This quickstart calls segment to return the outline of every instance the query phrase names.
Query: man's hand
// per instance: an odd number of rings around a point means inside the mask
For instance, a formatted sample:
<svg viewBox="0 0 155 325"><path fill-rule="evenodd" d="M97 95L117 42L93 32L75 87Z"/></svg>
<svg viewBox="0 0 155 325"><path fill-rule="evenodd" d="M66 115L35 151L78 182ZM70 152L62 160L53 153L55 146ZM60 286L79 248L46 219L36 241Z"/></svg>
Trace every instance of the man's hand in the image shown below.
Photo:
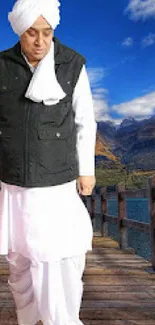
<svg viewBox="0 0 155 325"><path fill-rule="evenodd" d="M79 176L77 180L77 186L79 194L87 196L87 195L91 195L94 187L96 183L96 179L95 176Z"/></svg>

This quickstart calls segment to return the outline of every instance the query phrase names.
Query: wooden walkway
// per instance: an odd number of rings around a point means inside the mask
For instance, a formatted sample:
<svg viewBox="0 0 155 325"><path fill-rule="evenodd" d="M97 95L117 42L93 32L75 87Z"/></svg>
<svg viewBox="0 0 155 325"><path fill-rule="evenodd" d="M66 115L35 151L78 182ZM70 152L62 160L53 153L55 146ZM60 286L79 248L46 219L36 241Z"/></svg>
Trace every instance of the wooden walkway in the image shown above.
<svg viewBox="0 0 155 325"><path fill-rule="evenodd" d="M109 238L94 237L93 251L87 255L87 264L83 280L85 284L84 287L84 295L80 315L85 325L155 325L155 275L148 272L149 268L151 268L151 264L142 258L134 254L130 251L120 251L116 242ZM0 262L0 325L17 325L14 305L11 294L8 290L7 283L8 271L3 259L1 257Z"/></svg>

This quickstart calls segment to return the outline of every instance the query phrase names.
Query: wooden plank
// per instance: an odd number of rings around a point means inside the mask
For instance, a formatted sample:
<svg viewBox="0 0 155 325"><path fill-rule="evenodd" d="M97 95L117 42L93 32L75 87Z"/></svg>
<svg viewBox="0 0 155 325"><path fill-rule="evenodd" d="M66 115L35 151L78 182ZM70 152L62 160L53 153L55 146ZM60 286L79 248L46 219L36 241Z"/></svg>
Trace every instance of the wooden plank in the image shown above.
<svg viewBox="0 0 155 325"><path fill-rule="evenodd" d="M7 312L8 313L1 311L0 314L0 325L18 325L15 312L14 309L12 312L10 309L9 313Z"/></svg>
<svg viewBox="0 0 155 325"><path fill-rule="evenodd" d="M152 280L148 278L145 278L133 277L133 282L134 280L136 284L141 284L143 282L144 285L148 285L153 286L155 285L155 280L154 279Z"/></svg>
<svg viewBox="0 0 155 325"><path fill-rule="evenodd" d="M3 274L1 275L0 273L0 287L2 284L6 284L8 279L8 275Z"/></svg>
<svg viewBox="0 0 155 325"><path fill-rule="evenodd" d="M12 294L10 291L6 291L4 292L0 292L0 298L2 302L3 300L3 302L8 301L13 299ZM0 301L0 306L1 304L1 303Z"/></svg>
<svg viewBox="0 0 155 325"><path fill-rule="evenodd" d="M144 320L139 320L141 321L137 320L129 320L127 321L128 322L124 321L124 325L154 325L155 323L155 321L153 320L149 320L145 319L147 320L142 321ZM106 324L108 325L108 323Z"/></svg>
<svg viewBox="0 0 155 325"><path fill-rule="evenodd" d="M84 320L84 325L155 325L155 321L153 320ZM0 325L17 325L17 323L16 318L5 319L5 315L1 315L3 318L3 320L0 320ZM43 324L42 322L38 322L37 325L41 325Z"/></svg>
<svg viewBox="0 0 155 325"><path fill-rule="evenodd" d="M100 309L92 308L91 309L87 308L82 308L80 314L80 318L84 320L86 319L93 320L137 320L154 320L155 323L155 312L154 308L137 308L127 307L125 308L120 308L122 309L116 308L104 308Z"/></svg>
<svg viewBox="0 0 155 325"><path fill-rule="evenodd" d="M94 276L90 275L84 275L83 280L85 283L93 285L129 285L134 285L135 283L135 281L140 284L141 283L137 278L136 280L130 277L126 276L117 276L109 275L108 277L103 275ZM152 280L146 279L145 280L144 284L148 285L149 283L150 285L152 284ZM155 284L155 281L153 281L153 284Z"/></svg>
<svg viewBox="0 0 155 325"><path fill-rule="evenodd" d="M155 298L155 288L151 287L149 290L149 295L154 298Z"/></svg>
<svg viewBox="0 0 155 325"><path fill-rule="evenodd" d="M0 286L0 294L7 291L8 289L9 291L7 284L3 284L1 285Z"/></svg>
<svg viewBox="0 0 155 325"><path fill-rule="evenodd" d="M15 307L14 301L12 300L8 300L6 301L4 300L0 302L0 309L1 311L5 309L7 310L10 309L14 309Z"/></svg>
<svg viewBox="0 0 155 325"><path fill-rule="evenodd" d="M6 271L4 268L0 271L0 276L3 275L7 275L8 277L9 273L7 269Z"/></svg>
<svg viewBox="0 0 155 325"><path fill-rule="evenodd" d="M87 265L91 265L91 264L99 262L101 265L101 262L103 266L105 265L110 266L108 265L112 266L111 265L113 266L117 264L117 267L120 263L125 266L126 266L130 265L131 262L131 268L132 266L132 265L142 267L142 268L145 267L149 268L149 263L148 265L147 261L135 259L136 260L130 259L116 259L114 263L110 258L104 258L94 257L94 258L89 260L89 264Z"/></svg>
<svg viewBox="0 0 155 325"><path fill-rule="evenodd" d="M136 260L140 261L144 261L148 263L147 261L139 256L138 256L131 254L132 255L128 254L106 254L102 253L102 257L100 254L89 254L87 258L88 262L90 260L94 260L98 258L100 258L102 260L109 260L113 259L113 263L117 260L121 260L138 261Z"/></svg>
<svg viewBox="0 0 155 325"><path fill-rule="evenodd" d="M89 255L100 254L104 254L104 255L106 254L111 255L115 254L116 255L118 254L123 256L125 251L126 254L135 254L134 251L135 250L121 250L117 248L114 248L116 247L110 249L110 250L107 248L99 247L95 248L95 246L92 251L89 252Z"/></svg>
<svg viewBox="0 0 155 325"><path fill-rule="evenodd" d="M115 264L109 263L105 264L101 261L97 260L96 262L95 260L96 266L94 267L94 263L90 263L90 268L96 268L96 267L103 268L104 271L107 267L107 269L111 269L111 270L115 268L119 268L120 267L120 271L121 270L125 269L123 270L129 271L131 266L131 271L131 272L135 270L136 269L140 271L142 270L147 271L148 267L147 264L132 263L132 265L130 265L130 263L129 262L126 266L125 263L124 261L124 263L120 263L120 266L117 262L115 266L113 265ZM152 271L152 268L151 269ZM137 273L138 275L138 272Z"/></svg>
<svg viewBox="0 0 155 325"><path fill-rule="evenodd" d="M155 325L155 321L153 320L143 320L145 321L141 320L85 320L84 323L84 325Z"/></svg>
<svg viewBox="0 0 155 325"><path fill-rule="evenodd" d="M115 264L111 261L110 260L98 259L93 259L95 260L93 261L90 261L90 267L92 264L92 266L94 265L94 261L95 261L96 266L97 265L102 265L104 267L109 267L109 268L114 266L114 265L118 267L120 265L122 268L123 266L129 269L130 267L133 268L146 269L146 271L149 267L147 261L146 262L144 261L140 261L136 260L134 261L126 260L128 261L124 260L125 261L120 260L116 260L115 263Z"/></svg>
<svg viewBox="0 0 155 325"><path fill-rule="evenodd" d="M87 300L83 301L82 306L84 308L90 308L90 309L94 308L98 309L113 308L119 308L120 311L123 308L144 309L149 310L150 308L155 309L155 302L153 298L150 301L149 299L144 301L140 300L128 300L130 299L122 300L99 300L101 301L95 300Z"/></svg>
<svg viewBox="0 0 155 325"><path fill-rule="evenodd" d="M97 293L104 292L128 292L126 293L135 292L155 292L155 286L149 286L147 285L145 286L141 284L142 285L133 284L135 285L115 285L109 286L108 284L106 285L92 285L85 284L84 287L84 292L99 292Z"/></svg>
<svg viewBox="0 0 155 325"><path fill-rule="evenodd" d="M118 290L116 291L103 292L85 291L83 297L84 302L86 300L95 300L93 301L100 300L120 300L118 301L124 300L122 301L131 300L146 301L146 299L152 301L155 295L150 295L150 293L144 291L138 292L118 292Z"/></svg>
<svg viewBox="0 0 155 325"><path fill-rule="evenodd" d="M153 277L155 280L155 275L148 274L147 272L142 269L134 270L136 269L126 269L122 266L107 268L103 266L104 267L99 266L98 267L93 265L88 268L86 268L84 274L87 275L114 275L112 274L119 275L136 275L140 277L147 277L152 279Z"/></svg>
<svg viewBox="0 0 155 325"><path fill-rule="evenodd" d="M116 258L115 261L112 261L112 259L107 257L104 257L104 255L101 259L99 256L95 256L92 258L87 260L87 262L86 266L90 267L90 264L91 266L94 262L94 266L97 261L98 261L102 263L103 265L108 266L110 265L114 267L116 263L120 263L125 264L125 262L130 263L131 263L131 266L136 264L138 265L142 265L142 269L144 265L145 266L148 268L150 268L150 264L146 261L142 259L131 259L125 258L127 259Z"/></svg>
<svg viewBox="0 0 155 325"><path fill-rule="evenodd" d="M98 247L102 248L100 247L105 248L103 247L108 248L106 247L111 248L109 247L114 248L119 248L119 244L115 241L113 240L109 237L104 237L104 239L103 241L103 237L94 237L93 242L93 247Z"/></svg>
<svg viewBox="0 0 155 325"><path fill-rule="evenodd" d="M107 277L107 276L100 275L96 276L87 275L83 277L83 281L88 284L97 285L107 285L105 284L112 285L124 285L124 286L137 284L141 285L142 281L144 286L145 285L154 286L155 284L155 280L147 279L140 279L137 277L133 277L132 275L132 278L127 276L111 276L111 275Z"/></svg>

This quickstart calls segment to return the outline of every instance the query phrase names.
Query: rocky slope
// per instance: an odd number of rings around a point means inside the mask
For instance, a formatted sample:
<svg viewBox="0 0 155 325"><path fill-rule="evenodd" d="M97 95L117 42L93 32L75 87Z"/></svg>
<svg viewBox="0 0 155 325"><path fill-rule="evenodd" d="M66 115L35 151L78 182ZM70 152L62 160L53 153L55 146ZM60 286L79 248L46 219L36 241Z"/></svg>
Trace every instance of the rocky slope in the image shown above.
<svg viewBox="0 0 155 325"><path fill-rule="evenodd" d="M111 160L116 161L120 159L121 163L126 165L130 169L135 169L150 170L155 169L155 116L139 121L137 121L131 117L132 118L124 119L118 128L115 124L108 121L106 122L98 122L98 132L97 143L96 156L105 157Z"/></svg>

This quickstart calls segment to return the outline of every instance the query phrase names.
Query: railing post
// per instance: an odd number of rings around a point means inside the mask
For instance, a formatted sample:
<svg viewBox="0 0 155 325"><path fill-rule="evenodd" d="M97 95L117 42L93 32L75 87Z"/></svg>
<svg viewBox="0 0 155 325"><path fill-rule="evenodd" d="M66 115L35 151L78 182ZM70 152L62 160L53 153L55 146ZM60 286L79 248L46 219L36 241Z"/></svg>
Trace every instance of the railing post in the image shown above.
<svg viewBox="0 0 155 325"><path fill-rule="evenodd" d="M126 208L125 191L125 187L123 183L119 183L121 184L118 184L117 189L118 207L118 213L119 231L119 239L120 249L127 249L128 247L128 229L123 224L123 220L127 218Z"/></svg>
<svg viewBox="0 0 155 325"><path fill-rule="evenodd" d="M151 235L151 239L152 261L152 267L154 271L155 269L155 174L154 176L149 178L149 190L150 188L149 195L150 213L150 217Z"/></svg>
<svg viewBox="0 0 155 325"><path fill-rule="evenodd" d="M90 214L92 222L93 222L93 221L95 218L95 202L96 196L94 192L93 192L90 199Z"/></svg>
<svg viewBox="0 0 155 325"><path fill-rule="evenodd" d="M106 221L105 216L107 213L107 196L106 198L107 192L107 187L103 187L100 192L101 196L101 236L106 237L108 237L108 221Z"/></svg>

